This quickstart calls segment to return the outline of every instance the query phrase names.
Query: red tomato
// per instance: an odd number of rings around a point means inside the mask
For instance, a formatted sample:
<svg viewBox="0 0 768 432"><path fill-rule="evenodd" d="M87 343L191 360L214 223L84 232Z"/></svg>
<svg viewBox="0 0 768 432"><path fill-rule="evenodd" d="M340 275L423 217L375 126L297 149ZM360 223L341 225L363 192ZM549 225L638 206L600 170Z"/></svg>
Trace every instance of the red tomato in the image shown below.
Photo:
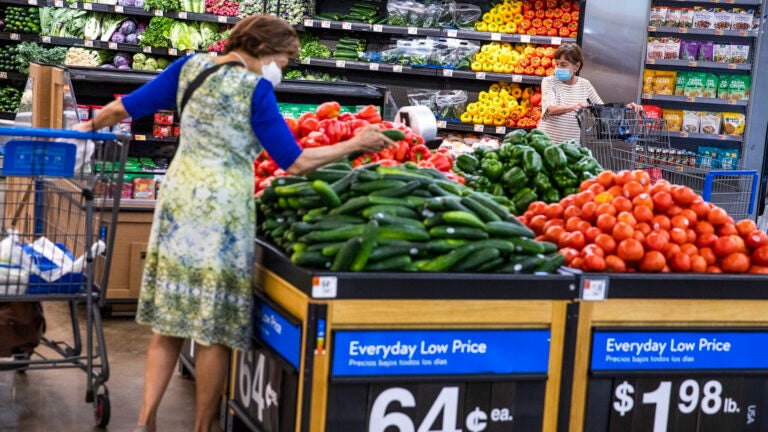
<svg viewBox="0 0 768 432"><path fill-rule="evenodd" d="M688 254L682 253L676 253L672 259L669 263L671 269L676 272L691 272L691 258Z"/></svg>
<svg viewBox="0 0 768 432"><path fill-rule="evenodd" d="M612 254L615 252L617 245L616 241L611 235L607 234L600 234L594 239L594 243L598 246L608 254Z"/></svg>
<svg viewBox="0 0 768 432"><path fill-rule="evenodd" d="M661 272L666 265L666 259L662 253L657 251L650 251L644 255L639 265L638 270L646 272Z"/></svg>
<svg viewBox="0 0 768 432"><path fill-rule="evenodd" d="M764 245L754 250L751 257L753 262L758 265L768 266L768 245Z"/></svg>
<svg viewBox="0 0 768 432"><path fill-rule="evenodd" d="M615 255L610 255L605 258L606 266L606 271L611 272L622 273L627 271L626 263L622 259Z"/></svg>
<svg viewBox="0 0 768 432"><path fill-rule="evenodd" d="M750 266L750 261L749 257L745 254L741 253L734 253L729 255L721 260L721 267L724 273L746 273Z"/></svg>
<svg viewBox="0 0 768 432"><path fill-rule="evenodd" d="M589 254L584 257L583 262L582 268L584 271L595 272L601 272L605 271L606 267L606 263L603 257L593 254Z"/></svg>
<svg viewBox="0 0 768 432"><path fill-rule="evenodd" d="M641 243L634 239L630 238L620 242L617 248L617 253L618 257L622 259L626 262L635 262L641 260L645 252L643 247Z"/></svg>
<svg viewBox="0 0 768 432"><path fill-rule="evenodd" d="M746 244L751 248L755 249L768 244L768 235L761 230L755 229L744 237Z"/></svg>

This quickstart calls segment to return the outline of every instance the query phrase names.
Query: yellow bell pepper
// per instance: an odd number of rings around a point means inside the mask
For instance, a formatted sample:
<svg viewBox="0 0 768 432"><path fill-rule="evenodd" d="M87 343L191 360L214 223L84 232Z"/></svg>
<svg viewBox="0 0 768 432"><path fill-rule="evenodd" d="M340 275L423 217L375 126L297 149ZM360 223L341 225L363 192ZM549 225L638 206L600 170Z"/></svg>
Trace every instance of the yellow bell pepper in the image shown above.
<svg viewBox="0 0 768 432"><path fill-rule="evenodd" d="M516 33L517 31L517 25L514 21L512 22L508 22L506 25L506 29L507 33Z"/></svg>
<svg viewBox="0 0 768 432"><path fill-rule="evenodd" d="M483 63L482 70L484 72L492 72L493 70L493 64L489 63Z"/></svg>
<svg viewBox="0 0 768 432"><path fill-rule="evenodd" d="M509 11L513 14L519 15L522 11L522 3L518 1L514 2L509 3L508 8L509 6Z"/></svg>
<svg viewBox="0 0 768 432"><path fill-rule="evenodd" d="M484 102L484 101L488 100L489 96L488 92L482 91L478 94L478 101Z"/></svg>
<svg viewBox="0 0 768 432"><path fill-rule="evenodd" d="M500 84L492 84L489 89L488 93L498 93L501 91L501 87Z"/></svg>
<svg viewBox="0 0 768 432"><path fill-rule="evenodd" d="M522 97L525 99L530 99L530 97L534 94L534 90L533 87L527 87L523 92Z"/></svg>
<svg viewBox="0 0 768 432"><path fill-rule="evenodd" d="M475 62L472 62L470 67L472 71L481 71L482 69L482 63L478 61L473 61Z"/></svg>
<svg viewBox="0 0 768 432"><path fill-rule="evenodd" d="M461 122L464 123L470 123L472 122L472 118L473 116L468 112L464 112L460 117Z"/></svg>
<svg viewBox="0 0 768 432"><path fill-rule="evenodd" d="M524 20L524 16L520 13L519 12L515 14L514 13L512 20L512 22L518 25Z"/></svg>
<svg viewBox="0 0 768 432"><path fill-rule="evenodd" d="M476 22L475 25L475 30L478 31L484 32L487 31L487 23L483 22Z"/></svg>
<svg viewBox="0 0 768 432"><path fill-rule="evenodd" d="M482 124L483 118L481 115L474 115L472 119L472 122L476 124Z"/></svg>
<svg viewBox="0 0 768 432"><path fill-rule="evenodd" d="M493 125L496 126L504 126L506 122L506 118L501 116L498 116L494 118Z"/></svg>
<svg viewBox="0 0 768 432"><path fill-rule="evenodd" d="M503 105L503 100L501 97L497 96L496 98L495 96L491 102L494 106L499 107Z"/></svg>
<svg viewBox="0 0 768 432"><path fill-rule="evenodd" d="M498 32L499 27L497 23L496 22L492 22L488 24L487 29L490 32Z"/></svg>
<svg viewBox="0 0 768 432"><path fill-rule="evenodd" d="M489 13L484 13L482 17L482 22L488 24L492 23L493 21L493 16Z"/></svg>
<svg viewBox="0 0 768 432"><path fill-rule="evenodd" d="M466 109L466 113L470 114L472 116L477 114L478 112L478 107L477 103L471 103L467 105Z"/></svg>
<svg viewBox="0 0 768 432"><path fill-rule="evenodd" d="M515 65L508 63L503 65L505 66L503 67L504 71L503 73L511 74L515 71L514 70Z"/></svg>
<svg viewBox="0 0 768 432"><path fill-rule="evenodd" d="M496 63L493 64L493 69L491 70L495 73L504 73L504 64L496 62Z"/></svg>
<svg viewBox="0 0 768 432"><path fill-rule="evenodd" d="M486 125L492 125L493 123L493 117L489 115L485 115L487 116L483 116L483 120L482 123Z"/></svg>
<svg viewBox="0 0 768 432"><path fill-rule="evenodd" d="M484 53L479 53L475 55L475 59L474 60L478 62L485 62L487 57L486 56Z"/></svg>
<svg viewBox="0 0 768 432"><path fill-rule="evenodd" d="M511 96L516 99L519 99L522 95L522 91L520 88L516 88L511 92Z"/></svg>

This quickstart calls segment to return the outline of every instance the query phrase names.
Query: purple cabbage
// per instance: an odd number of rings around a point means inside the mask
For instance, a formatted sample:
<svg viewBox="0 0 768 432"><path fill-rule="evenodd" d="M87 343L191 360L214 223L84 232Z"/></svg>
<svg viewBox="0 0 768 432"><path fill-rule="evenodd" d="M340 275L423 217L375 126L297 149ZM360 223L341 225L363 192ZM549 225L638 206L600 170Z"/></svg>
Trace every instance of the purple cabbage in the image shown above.
<svg viewBox="0 0 768 432"><path fill-rule="evenodd" d="M107 63L100 66L100 68L105 69L115 69L115 66L112 65Z"/></svg>
<svg viewBox="0 0 768 432"><path fill-rule="evenodd" d="M127 20L122 23L122 24L118 32L125 36L133 33L136 31L137 27L136 23L132 20Z"/></svg>
<svg viewBox="0 0 768 432"><path fill-rule="evenodd" d="M136 33L140 33L144 32L146 28L146 24L144 23L139 23L137 27Z"/></svg>
<svg viewBox="0 0 768 432"><path fill-rule="evenodd" d="M143 0L134 0L134 6L139 8L143 8L145 4L145 1Z"/></svg>
<svg viewBox="0 0 768 432"><path fill-rule="evenodd" d="M130 34L126 36L125 37L125 43L130 44L138 44L138 38L136 34Z"/></svg>
<svg viewBox="0 0 768 432"><path fill-rule="evenodd" d="M117 31L112 34L112 35L110 39L112 42L121 43L125 43L125 35L124 35L118 31Z"/></svg>
<svg viewBox="0 0 768 432"><path fill-rule="evenodd" d="M113 64L118 68L121 68L122 66L126 66L130 69L131 59L131 58L129 54L123 53L118 53L114 56L113 60Z"/></svg>
<svg viewBox="0 0 768 432"><path fill-rule="evenodd" d="M117 69L122 70L132 70L130 66L126 65L121 65L117 67Z"/></svg>

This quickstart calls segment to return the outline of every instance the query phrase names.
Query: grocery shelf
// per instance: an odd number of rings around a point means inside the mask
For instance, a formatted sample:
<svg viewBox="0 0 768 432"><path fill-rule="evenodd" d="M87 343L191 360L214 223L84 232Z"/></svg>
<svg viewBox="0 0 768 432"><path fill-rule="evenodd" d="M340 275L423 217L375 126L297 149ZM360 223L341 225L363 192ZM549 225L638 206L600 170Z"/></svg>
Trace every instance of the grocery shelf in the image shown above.
<svg viewBox="0 0 768 432"><path fill-rule="evenodd" d="M460 132L472 132L499 135L503 135L507 133L508 130L518 129L513 127L508 128L505 126L493 126L480 124L464 123L455 121L437 120L437 128L439 129Z"/></svg>
<svg viewBox="0 0 768 432"><path fill-rule="evenodd" d="M439 70L439 75L456 78L465 79L508 82L528 84L540 84L544 78L543 76L525 75L487 72L463 71L445 69Z"/></svg>
<svg viewBox="0 0 768 432"><path fill-rule="evenodd" d="M133 16L162 16L175 19L212 22L226 24L234 24L241 20L239 17L226 16L211 14L176 11L164 11L158 10L148 11L142 8L103 4L86 2L76 2L70 5L65 0L4 0L3 3L8 4L45 7L66 8L108 13L115 13Z"/></svg>
<svg viewBox="0 0 768 432"><path fill-rule="evenodd" d="M692 97L667 95L647 94L642 94L642 100L650 100L667 102L690 103L704 104L716 106L721 106L725 107L730 106L746 107L748 104L748 100L738 100L710 98Z"/></svg>
<svg viewBox="0 0 768 432"><path fill-rule="evenodd" d="M178 143L178 137L164 137L166 138L159 137L155 137L149 134L143 135L145 134L137 134L133 136L134 141L146 141L150 142L169 143Z"/></svg>
<svg viewBox="0 0 768 432"><path fill-rule="evenodd" d="M45 36L34 34L27 34L0 32L0 40L25 41L47 44L101 49L113 51L132 52L136 53L140 52L157 55L181 57L190 54L194 54L195 50L179 50L171 48L142 47L136 44L131 44L107 42L96 40L62 37Z"/></svg>
<svg viewBox="0 0 768 432"><path fill-rule="evenodd" d="M149 81L159 74L159 71L116 70L96 68L92 68L72 66L68 66L71 81L109 82L111 82L140 85Z"/></svg>
<svg viewBox="0 0 768 432"><path fill-rule="evenodd" d="M731 63L711 62L699 61L677 60L655 59L646 59L646 65L667 66L695 68L718 69L735 70L749 71L753 68L751 63Z"/></svg>
<svg viewBox="0 0 768 432"><path fill-rule="evenodd" d="M764 275L675 273L653 274L646 273L638 274L606 274L584 273L577 276L582 284L584 280L597 279L607 280L607 299L764 299L768 299L768 288L766 288Z"/></svg>
<svg viewBox="0 0 768 432"><path fill-rule="evenodd" d="M648 28L648 32L653 33L687 34L697 35L718 36L741 37L756 37L758 34L758 30L745 31L733 30L700 29L696 28L663 27L649 26Z"/></svg>
<svg viewBox="0 0 768 432"><path fill-rule="evenodd" d="M669 133L671 138L681 138L699 140L713 140L735 142L739 143L743 142L743 137L735 135L715 134L688 133L684 132L670 131Z"/></svg>
<svg viewBox="0 0 768 432"><path fill-rule="evenodd" d="M761 0L664 0L659 3L672 5L691 4L691 5L700 4L721 4L731 6L737 6L741 5L756 6L761 4Z"/></svg>
<svg viewBox="0 0 768 432"><path fill-rule="evenodd" d="M301 31L307 28L315 28L388 34L431 37L441 37L483 41L499 41L504 42L558 45L575 42L576 38L569 38L512 34L485 32L470 30L444 29L438 28L426 28L411 26L402 26L382 24L357 23L318 19L305 19L302 25L297 28Z"/></svg>
<svg viewBox="0 0 768 432"><path fill-rule="evenodd" d="M535 275L409 272L405 273L373 273L369 272L357 273L350 272L338 273L312 270L296 266L287 256L265 240L256 238L256 262L275 273L289 283L309 296L313 298L313 279L317 278L322 284L324 277L336 285L336 299L472 299L572 299L576 292L575 280L572 274Z"/></svg>

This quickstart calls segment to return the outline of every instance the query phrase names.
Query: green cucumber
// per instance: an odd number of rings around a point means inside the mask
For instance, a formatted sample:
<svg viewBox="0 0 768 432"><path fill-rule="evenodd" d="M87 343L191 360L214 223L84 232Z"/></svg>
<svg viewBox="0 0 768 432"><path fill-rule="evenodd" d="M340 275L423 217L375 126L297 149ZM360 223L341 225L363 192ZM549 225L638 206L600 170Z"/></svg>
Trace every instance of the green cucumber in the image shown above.
<svg viewBox="0 0 768 432"><path fill-rule="evenodd" d="M430 239L430 234L423 228L417 228L414 226L402 226L398 227L388 226L379 227L379 232L378 234L379 238L387 238L412 241L426 241Z"/></svg>
<svg viewBox="0 0 768 432"><path fill-rule="evenodd" d="M372 219L376 214L382 213L416 220L418 214L413 210L409 208L396 205L374 205L363 210L362 215L367 219Z"/></svg>
<svg viewBox="0 0 768 432"><path fill-rule="evenodd" d="M539 242L543 245L544 249L544 254L552 254L558 251L558 245L550 242L543 241Z"/></svg>
<svg viewBox="0 0 768 432"><path fill-rule="evenodd" d="M442 217L446 224L447 225L459 225L477 228L481 229L485 229L486 227L485 223L472 213L465 212L461 211L448 211L444 213L443 212Z"/></svg>
<svg viewBox="0 0 768 432"><path fill-rule="evenodd" d="M346 241L335 257L331 266L330 270L334 272L339 272L348 271L353 261L360 251L362 247L363 241L360 236L350 238Z"/></svg>
<svg viewBox="0 0 768 432"><path fill-rule="evenodd" d="M309 243L345 241L352 237L360 236L364 233L365 225L363 224L359 224L323 231L314 231L303 236L300 240L302 242Z"/></svg>
<svg viewBox="0 0 768 432"><path fill-rule="evenodd" d="M372 252L369 258L370 261L377 261L389 258L395 256L405 255L416 256L423 254L427 250L427 246L422 243L405 242L401 244L385 245L384 246L380 245Z"/></svg>
<svg viewBox="0 0 768 432"><path fill-rule="evenodd" d="M377 191L384 190L399 188L406 186L406 182L398 180L379 180L377 181L373 181L362 183L356 183L351 186L351 190L357 193L362 194L370 194Z"/></svg>
<svg viewBox="0 0 768 432"><path fill-rule="evenodd" d="M545 257L542 262L539 263L534 270L535 272L552 273L556 272L565 262L565 256L558 253L552 253Z"/></svg>
<svg viewBox="0 0 768 432"><path fill-rule="evenodd" d="M316 197L287 197L287 202L289 207L293 209L300 210L311 209L323 207L324 202L320 197L314 196Z"/></svg>
<svg viewBox="0 0 768 432"><path fill-rule="evenodd" d="M533 255L544 254L547 249L542 243L534 240L522 238L509 238L508 240L513 243L516 247L516 253L520 254L529 255Z"/></svg>
<svg viewBox="0 0 768 432"><path fill-rule="evenodd" d="M504 258L499 257L480 266L475 270L479 273L489 272L494 270L505 262Z"/></svg>
<svg viewBox="0 0 768 432"><path fill-rule="evenodd" d="M466 257L460 262L455 265L453 269L454 271L465 272L475 271L479 267L484 264L500 257L501 254L498 249L490 248L486 248L477 250Z"/></svg>
<svg viewBox="0 0 768 432"><path fill-rule="evenodd" d="M428 229L437 226L446 224L443 216L444 212L438 212L431 216L427 217L422 224Z"/></svg>
<svg viewBox="0 0 768 432"><path fill-rule="evenodd" d="M348 200L340 206L331 210L328 214L335 215L351 215L371 205L371 204L367 196L360 196Z"/></svg>
<svg viewBox="0 0 768 432"><path fill-rule="evenodd" d="M378 261L368 263L365 268L366 271L386 271L405 270L411 264L412 260L409 255L397 255Z"/></svg>
<svg viewBox="0 0 768 432"><path fill-rule="evenodd" d="M400 198L406 196L415 191L420 187L421 187L421 183L418 181L412 181L407 183L397 180L391 180L392 182L396 182L403 183L403 186L387 189L383 189L375 191L370 194L372 196L378 196L396 198ZM388 180L381 180L384 181L390 181Z"/></svg>
<svg viewBox="0 0 768 432"><path fill-rule="evenodd" d="M371 219L376 221L383 225L392 225L396 226L411 225L423 228L424 224L417 220L405 217L397 216L389 213L381 212L377 212L372 215Z"/></svg>
<svg viewBox="0 0 768 432"><path fill-rule="evenodd" d="M433 196L438 197L445 197L456 196L456 195L449 192L438 185L434 183L433 183L428 186L428 189Z"/></svg>
<svg viewBox="0 0 768 432"><path fill-rule="evenodd" d="M271 186L275 187L280 186L286 186L294 184L307 182L309 180L305 177L299 176L287 176L283 177L277 177L272 181Z"/></svg>
<svg viewBox="0 0 768 432"><path fill-rule="evenodd" d="M322 180L316 180L312 183L312 187L316 193L317 193L328 208L335 208L341 205L341 202L339 197L332 187L326 182Z"/></svg>
<svg viewBox="0 0 768 432"><path fill-rule="evenodd" d="M328 257L332 258L336 256L344 246L347 242L338 242L329 245L325 247L321 250L322 255Z"/></svg>
<svg viewBox="0 0 768 432"><path fill-rule="evenodd" d="M418 270L429 272L444 272L448 271L460 261L466 258L467 256L476 251L476 246L472 244L467 244L449 252L446 254L436 257L420 266Z"/></svg>
<svg viewBox="0 0 768 432"><path fill-rule="evenodd" d="M330 262L327 257L323 256L319 251L306 251L296 252L291 256L291 261L295 264L299 266L306 267L315 267L326 268L330 266Z"/></svg>
<svg viewBox="0 0 768 432"><path fill-rule="evenodd" d="M372 181L381 180L383 176L375 170L363 169L357 169L357 180L364 182Z"/></svg>
<svg viewBox="0 0 768 432"><path fill-rule="evenodd" d="M463 226L454 226L443 225L434 227L429 230L429 235L434 238L443 239L457 239L480 240L488 238L488 234L484 231L478 228L475 228Z"/></svg>
<svg viewBox="0 0 768 432"><path fill-rule="evenodd" d="M486 230L492 237L522 237L531 238L535 237L535 233L526 227L521 227L517 224L504 221L493 221L486 224Z"/></svg>
<svg viewBox="0 0 768 432"><path fill-rule="evenodd" d="M426 202L426 198L418 196L413 195L405 196L405 200L411 204L416 208L423 208ZM414 192L419 192L418 190Z"/></svg>
<svg viewBox="0 0 768 432"><path fill-rule="evenodd" d="M277 186L273 188L276 194L281 197L298 196L301 190L311 186L311 182L300 182L298 183L294 183L284 186Z"/></svg>
<svg viewBox="0 0 768 432"><path fill-rule="evenodd" d="M295 223L291 227L293 232L298 235L303 235L308 233L312 231L316 228L314 224L307 223L307 222L300 221Z"/></svg>
<svg viewBox="0 0 768 432"><path fill-rule="evenodd" d="M491 238L490 239L482 240L475 242L479 248L491 248L499 250L502 255L508 255L512 254L516 252L516 245L509 241L501 239Z"/></svg>
<svg viewBox="0 0 768 432"><path fill-rule="evenodd" d="M491 210L482 203L478 201L472 196L466 196L461 199L461 203L473 212L476 213L479 218L485 222L500 221L501 219L495 212Z"/></svg>
<svg viewBox="0 0 768 432"><path fill-rule="evenodd" d="M467 240L459 239L437 239L428 241L426 244L428 250L432 253L441 254L449 252L459 247L471 243Z"/></svg>
<svg viewBox="0 0 768 432"><path fill-rule="evenodd" d="M472 193L470 196L477 202L485 207L489 210L496 214L501 220L509 220L512 216L507 208L497 202L492 198L484 194L480 193Z"/></svg>
<svg viewBox="0 0 768 432"><path fill-rule="evenodd" d="M349 172L348 170L331 169L321 168L314 171L307 173L306 176L309 180L322 180L329 183L332 183L341 179L345 177Z"/></svg>
<svg viewBox="0 0 768 432"><path fill-rule="evenodd" d="M306 245L305 249L303 250L314 252L322 252L323 249L329 246L337 245L341 246L345 242L321 242L323 243L318 243Z"/></svg>
<svg viewBox="0 0 768 432"><path fill-rule="evenodd" d="M353 180L356 178L356 174L354 171L350 171L346 176L332 183L331 187L337 194L341 194L349 190Z"/></svg>
<svg viewBox="0 0 768 432"><path fill-rule="evenodd" d="M397 141L404 140L405 138L405 133L402 131L395 129L389 129L387 130L382 130L381 133L391 140L393 141Z"/></svg>
<svg viewBox="0 0 768 432"><path fill-rule="evenodd" d="M445 180L437 180L433 183L441 188L446 191L453 195L462 196L464 191L466 187L456 182Z"/></svg>
<svg viewBox="0 0 768 432"><path fill-rule="evenodd" d="M354 259L349 269L354 272L362 271L365 267L369 259L369 257L374 247L378 232L379 226L378 222L375 220L371 220L366 226L363 235L362 245L357 255Z"/></svg>

